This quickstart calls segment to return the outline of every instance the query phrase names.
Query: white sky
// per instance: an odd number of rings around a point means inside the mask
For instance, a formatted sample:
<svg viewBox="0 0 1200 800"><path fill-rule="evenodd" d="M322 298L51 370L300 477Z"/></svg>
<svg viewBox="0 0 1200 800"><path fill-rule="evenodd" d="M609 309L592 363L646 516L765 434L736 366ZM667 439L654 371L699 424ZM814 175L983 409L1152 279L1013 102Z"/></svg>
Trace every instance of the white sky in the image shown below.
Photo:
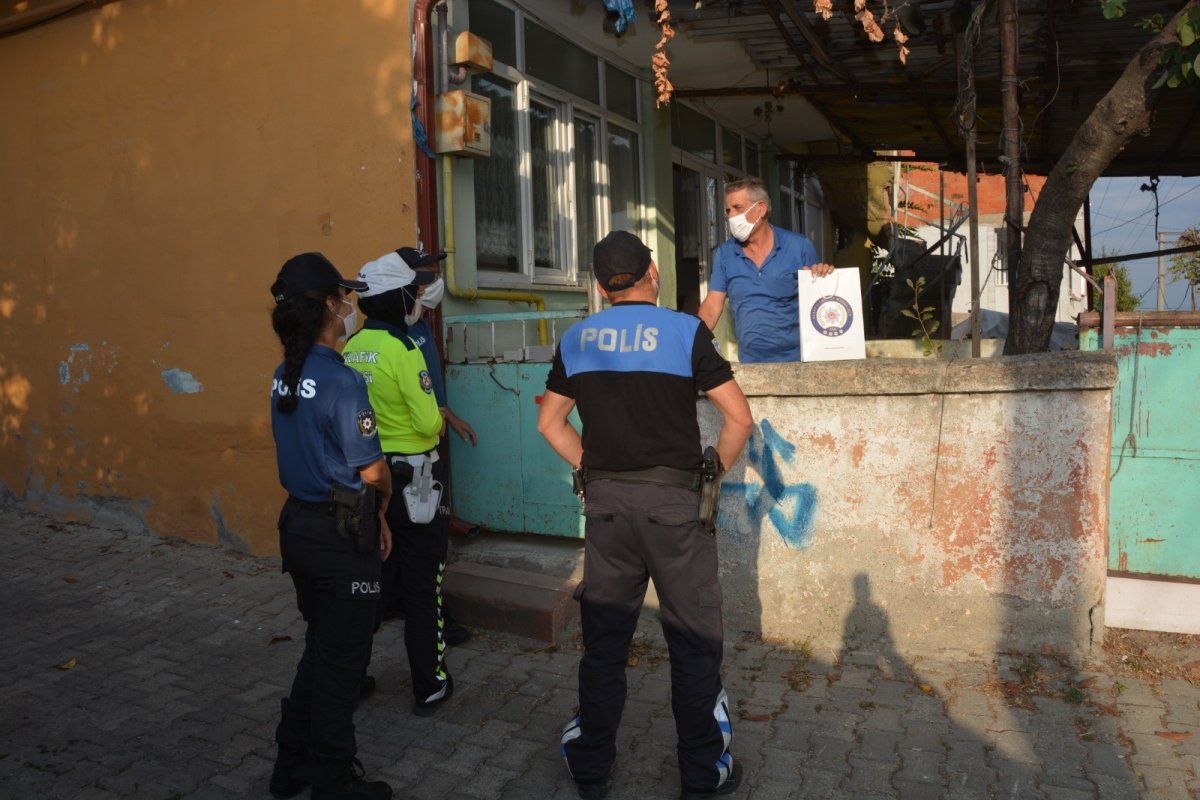
<svg viewBox="0 0 1200 800"><path fill-rule="evenodd" d="M1101 178L1090 191L1094 256L1099 257L1103 247L1116 256L1156 250L1154 197L1151 192L1139 190L1142 184L1149 184L1149 177L1137 178ZM1164 247L1172 247L1177 234L1188 227L1200 227L1200 178L1169 177L1161 177L1158 187L1159 209L1158 230L1170 236ZM1157 257L1123 262L1132 281L1134 291L1141 299L1141 309L1148 310L1156 309L1158 262ZM1166 310L1191 310L1191 302L1186 283L1170 281L1169 260L1163 258L1168 280L1165 301Z"/></svg>

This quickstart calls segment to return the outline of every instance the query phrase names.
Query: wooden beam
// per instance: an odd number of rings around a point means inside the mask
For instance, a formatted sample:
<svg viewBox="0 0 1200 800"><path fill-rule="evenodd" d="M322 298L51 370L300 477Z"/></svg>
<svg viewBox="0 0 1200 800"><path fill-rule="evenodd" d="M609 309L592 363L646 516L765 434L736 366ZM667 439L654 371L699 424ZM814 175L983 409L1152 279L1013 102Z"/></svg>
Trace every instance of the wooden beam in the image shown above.
<svg viewBox="0 0 1200 800"><path fill-rule="evenodd" d="M958 143L952 141L949 135L942 124L940 119L938 119L934 112L931 99L927 96L923 104L927 116L939 137L949 152L956 152L958 148Z"/></svg>
<svg viewBox="0 0 1200 800"><path fill-rule="evenodd" d="M1200 326L1200 312L1181 311L1177 312L1118 312L1114 315L1114 327L1119 328L1161 327ZM1098 328L1101 320L1099 312L1082 312L1078 317L1078 323L1081 330Z"/></svg>
<svg viewBox="0 0 1200 800"><path fill-rule="evenodd" d="M1057 100L1058 87L1057 79L1060 69L1059 45L1056 28L1056 12L1057 0L1048 0L1046 20L1046 46L1041 77L1046 84L1055 86L1053 99L1048 101L1040 113L1042 114L1040 136L1040 153L1043 158L1050 158L1047 147L1053 127L1051 123L1053 106L1053 100Z"/></svg>
<svg viewBox="0 0 1200 800"><path fill-rule="evenodd" d="M790 50L800 64L810 76L815 84L820 84L820 80L810 64L784 24L777 11L774 7L771 0L764 0L763 5L774 24Z"/></svg>
<svg viewBox="0 0 1200 800"><path fill-rule="evenodd" d="M956 81L925 81L855 83L852 87L811 85L792 79L783 89L783 94L817 94L841 97L851 94L856 98L893 95L904 97L923 97L939 94L956 94L958 89ZM1096 98L1082 98L1088 102L1097 102L1112 86L1112 82L1088 78L1064 79L1060 82L1051 82L1042 78L1034 77L1023 82L1030 92L1050 93L1057 87L1060 93L1071 90L1092 91L1097 93ZM685 92L694 97L710 97L773 94L778 93L778 87L764 86L727 86L687 89L678 89L676 93ZM999 98L1000 90L989 81L977 88L977 94L991 98Z"/></svg>
<svg viewBox="0 0 1200 800"><path fill-rule="evenodd" d="M1182 143L1186 141L1193 141L1191 131L1200 115L1200 104L1196 104L1188 120L1180 129L1177 136L1169 147L1164 155L1163 162L1169 164L1177 159L1178 155L1178 150Z"/></svg>
<svg viewBox="0 0 1200 800"><path fill-rule="evenodd" d="M849 140L857 150L863 153L870 153L872 148L817 99L810 97L806 97L809 103L820 112L835 130ZM780 33L799 62L809 73L815 82L819 81L815 72L804 57L803 52L784 24L773 4L780 0L764 0L764 6Z"/></svg>
<svg viewBox="0 0 1200 800"><path fill-rule="evenodd" d="M777 2L792 23L806 40L816 61L822 66L844 82L852 86L856 84L855 77L841 68L832 57L817 33L797 7L795 0L773 0ZM772 0L764 0L764 5L769 5Z"/></svg>

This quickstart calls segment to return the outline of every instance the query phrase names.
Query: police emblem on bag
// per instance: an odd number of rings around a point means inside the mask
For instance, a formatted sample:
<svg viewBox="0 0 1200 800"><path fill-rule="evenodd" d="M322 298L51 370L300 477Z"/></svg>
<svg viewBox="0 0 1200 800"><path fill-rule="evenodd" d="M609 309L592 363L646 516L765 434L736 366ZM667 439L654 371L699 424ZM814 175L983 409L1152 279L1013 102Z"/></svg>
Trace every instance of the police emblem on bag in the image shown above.
<svg viewBox="0 0 1200 800"><path fill-rule="evenodd" d="M357 417L357 427L360 434L363 438L373 438L377 433L376 419L373 409L363 409L358 412Z"/></svg>
<svg viewBox="0 0 1200 800"><path fill-rule="evenodd" d="M825 336L834 337L840 336L849 330L853 322L853 312L849 302L835 295L828 295L819 299L811 308L810 317L812 324L817 331Z"/></svg>
<svg viewBox="0 0 1200 800"><path fill-rule="evenodd" d="M433 389L433 382L429 372L423 369L419 374L419 379L421 387L427 394L432 393Z"/></svg>

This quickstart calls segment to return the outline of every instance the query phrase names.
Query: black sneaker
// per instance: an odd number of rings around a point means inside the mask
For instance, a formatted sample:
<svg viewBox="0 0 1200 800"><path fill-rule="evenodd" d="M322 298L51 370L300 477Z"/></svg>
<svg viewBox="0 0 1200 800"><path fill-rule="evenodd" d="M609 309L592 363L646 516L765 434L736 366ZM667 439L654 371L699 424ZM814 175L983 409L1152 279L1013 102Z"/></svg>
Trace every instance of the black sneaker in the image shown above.
<svg viewBox="0 0 1200 800"><path fill-rule="evenodd" d="M604 800L608 793L609 789L609 782L607 779L602 781L594 783L576 783L578 793L581 800Z"/></svg>
<svg viewBox="0 0 1200 800"><path fill-rule="evenodd" d="M413 708L413 713L418 716L423 717L429 717L433 715L441 705L452 696L454 688L453 680L452 676L447 676L447 681L441 694L434 699L423 701L414 701Z"/></svg>
<svg viewBox="0 0 1200 800"><path fill-rule="evenodd" d="M381 781L364 781L364 771L358 759L353 759L342 774L333 784L321 787L313 786L311 794L312 800L391 800L394 792L388 783Z"/></svg>
<svg viewBox="0 0 1200 800"><path fill-rule="evenodd" d="M470 641L472 635L466 627L456 623L448 623L445 626L443 632L443 641L449 646L458 646Z"/></svg>
<svg viewBox="0 0 1200 800"><path fill-rule="evenodd" d="M292 777L292 768L276 762L269 783L269 793L278 800L284 800L295 796L308 787L308 780Z"/></svg>
<svg viewBox="0 0 1200 800"><path fill-rule="evenodd" d="M735 762L730 776L718 789L708 790L695 790L681 789L680 800L699 800L703 798L733 794L739 789L742 778L742 766L740 762Z"/></svg>

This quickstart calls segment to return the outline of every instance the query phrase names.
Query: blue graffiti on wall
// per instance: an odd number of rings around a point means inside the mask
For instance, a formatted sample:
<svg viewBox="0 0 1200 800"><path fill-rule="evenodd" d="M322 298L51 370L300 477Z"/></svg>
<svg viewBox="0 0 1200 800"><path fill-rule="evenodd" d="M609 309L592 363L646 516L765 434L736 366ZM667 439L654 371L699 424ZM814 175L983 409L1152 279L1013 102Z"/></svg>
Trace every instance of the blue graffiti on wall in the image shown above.
<svg viewBox="0 0 1200 800"><path fill-rule="evenodd" d="M795 458L796 446L788 441L765 418L751 434L747 450L748 462L758 471L763 483L725 481L723 488L730 500L722 510L721 515L726 515L731 504L736 508L744 503L745 512L752 524L757 524L761 531L763 522L768 521L787 545L794 548L801 548L810 543L816 507L817 495L815 487L809 483L786 484L781 473L780 462L791 464ZM737 529L733 520L726 518L721 521L721 527L731 531Z"/></svg>

